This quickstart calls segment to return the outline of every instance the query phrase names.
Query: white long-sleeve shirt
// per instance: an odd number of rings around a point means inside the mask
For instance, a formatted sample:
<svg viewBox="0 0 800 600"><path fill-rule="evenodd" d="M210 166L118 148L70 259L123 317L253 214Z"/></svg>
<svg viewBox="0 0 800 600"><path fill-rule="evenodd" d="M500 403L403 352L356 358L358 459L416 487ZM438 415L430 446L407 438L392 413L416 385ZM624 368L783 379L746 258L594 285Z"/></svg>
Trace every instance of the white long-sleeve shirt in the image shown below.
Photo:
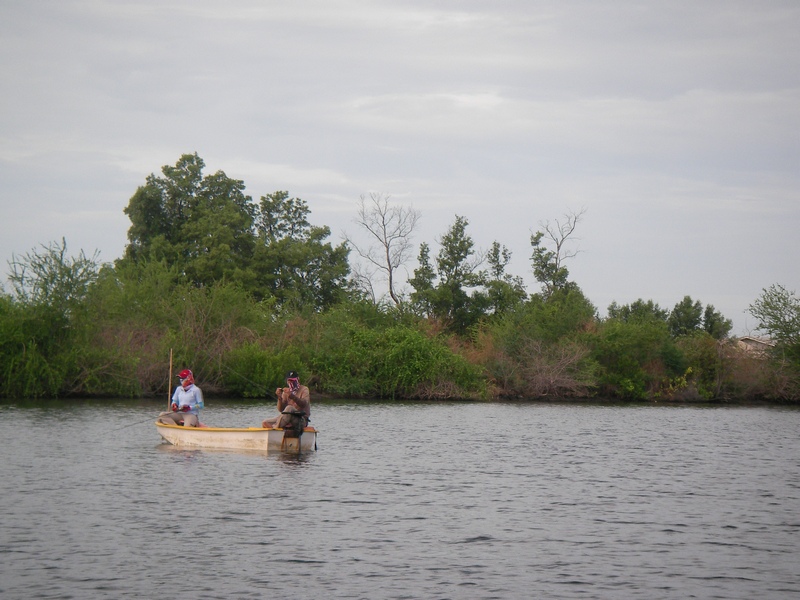
<svg viewBox="0 0 800 600"><path fill-rule="evenodd" d="M181 411L181 407L188 405L191 408L187 412L195 415L199 415L199 410L205 407L201 389L192 383L186 390L181 386L177 387L172 397L172 402L178 405L178 411Z"/></svg>

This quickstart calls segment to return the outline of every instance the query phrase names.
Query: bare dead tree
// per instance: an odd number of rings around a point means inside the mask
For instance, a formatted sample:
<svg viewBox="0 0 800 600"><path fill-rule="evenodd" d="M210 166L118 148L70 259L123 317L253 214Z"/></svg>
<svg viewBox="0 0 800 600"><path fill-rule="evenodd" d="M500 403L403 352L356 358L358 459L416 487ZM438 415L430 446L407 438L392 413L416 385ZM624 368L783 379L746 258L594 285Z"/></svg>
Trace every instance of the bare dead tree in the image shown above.
<svg viewBox="0 0 800 600"><path fill-rule="evenodd" d="M390 204L390 196L371 192L368 197L362 195L359 202L356 224L368 233L371 241L367 246L360 245L347 235L345 239L365 261L384 274L388 285L388 293L397 306L401 301L396 289L396 272L408 259L412 248L411 239L421 213L410 207Z"/></svg>
<svg viewBox="0 0 800 600"><path fill-rule="evenodd" d="M562 288L567 284L568 270L564 265L565 261L577 255L579 251L573 251L567 250L566 245L573 235L576 228L586 211L584 208L577 212L570 211L565 214L563 221L555 220L554 225L547 221L539 224L542 229L531 236L531 244L534 250L531 258L534 276L543 284L546 294L551 294L554 290ZM549 250L541 245L543 239L554 246L555 250Z"/></svg>

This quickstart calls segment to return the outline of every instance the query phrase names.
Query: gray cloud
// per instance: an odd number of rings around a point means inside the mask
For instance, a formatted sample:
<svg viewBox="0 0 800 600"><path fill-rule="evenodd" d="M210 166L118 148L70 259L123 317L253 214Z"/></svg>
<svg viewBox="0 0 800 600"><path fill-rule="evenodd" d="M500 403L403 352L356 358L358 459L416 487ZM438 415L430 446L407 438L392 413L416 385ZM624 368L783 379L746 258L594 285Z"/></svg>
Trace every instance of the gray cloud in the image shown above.
<svg viewBox="0 0 800 600"><path fill-rule="evenodd" d="M55 2L4 2L0 7L0 81L3 89L0 116L0 218L3 224L0 258L65 237L72 251L100 249L103 260L113 260L123 251L128 221L121 210L147 175L196 150L212 172L219 169L245 182L254 198L282 188L309 201L313 219L338 231L351 227L358 196L374 190L418 207L424 217L418 240L435 241L459 213L470 219L473 238L485 248L496 238L514 251L513 270L530 280L528 260L530 231L571 209L588 208L580 230L581 252L571 265L573 277L602 311L610 301L629 302L640 296L670 307L687 294L715 306L736 322L737 332L755 326L743 313L763 288L775 282L798 288L797 243L800 104L800 9L794 1L732 1L649 3L619 0L604 3L539 1L478 2L234 1L111 2L66 0Z"/></svg>

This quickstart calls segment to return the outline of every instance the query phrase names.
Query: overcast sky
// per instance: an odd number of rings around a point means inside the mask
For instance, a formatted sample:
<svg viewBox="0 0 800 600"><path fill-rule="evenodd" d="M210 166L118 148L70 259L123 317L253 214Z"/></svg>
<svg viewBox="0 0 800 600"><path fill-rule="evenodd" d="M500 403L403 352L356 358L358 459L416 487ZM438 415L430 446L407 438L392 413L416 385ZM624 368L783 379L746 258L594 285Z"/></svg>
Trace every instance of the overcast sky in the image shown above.
<svg viewBox="0 0 800 600"><path fill-rule="evenodd" d="M577 229L569 273L603 315L612 300L624 305L642 297L670 309L686 295L714 306L734 322L734 335L757 327L746 308L773 282L800 292L800 1L497 0L422 1L286 0L0 0L0 266L8 273L7 260L65 237L70 255L98 250L103 262L122 255L130 222L122 210L148 175L194 151L205 161L207 174L220 170L244 183L253 199L281 189L309 203L312 224L330 226L337 244L344 231L355 234L355 208L360 195L379 192L422 213L414 243L429 242L435 255L438 239L460 214L477 247L487 249L495 239L513 251L510 273L524 277L531 292L539 290L530 269L530 234L570 212L587 209Z"/></svg>

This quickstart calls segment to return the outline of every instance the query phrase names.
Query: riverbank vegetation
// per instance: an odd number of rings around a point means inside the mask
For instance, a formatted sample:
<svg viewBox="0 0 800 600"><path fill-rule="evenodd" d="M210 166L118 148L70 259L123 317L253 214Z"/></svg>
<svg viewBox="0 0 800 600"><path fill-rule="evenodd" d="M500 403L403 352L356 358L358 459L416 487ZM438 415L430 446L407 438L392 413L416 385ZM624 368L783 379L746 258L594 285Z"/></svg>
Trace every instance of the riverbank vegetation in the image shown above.
<svg viewBox="0 0 800 600"><path fill-rule="evenodd" d="M670 310L644 299L625 305L611 304L604 318L569 275L570 242L584 212L568 213L561 221L545 222L531 238L531 269L541 289L527 291L521 277L506 273L511 253L496 241L485 254L474 247L467 218L458 215L434 247L425 241L418 246L417 265L405 291L396 276L409 259L417 213L376 194L362 199L357 218L370 242L331 244L329 227L313 225L307 203L280 190L255 200L245 194L245 184L220 172L204 176L204 161L194 153L152 175L134 192L125 211L131 221L125 254L112 264L100 264L96 256L70 256L65 241L48 243L17 257L10 264L11 290L0 294L0 397L23 398L102 395L134 397L168 393L170 352L176 365L192 367L205 392L261 398L277 387L288 369L298 370L315 393L349 397L413 399L582 398L597 396L630 400L701 401L800 400L800 299L778 283L765 291L749 308L769 340L755 348L729 336L732 323L711 306L687 296ZM388 284L386 295L375 291Z"/></svg>

